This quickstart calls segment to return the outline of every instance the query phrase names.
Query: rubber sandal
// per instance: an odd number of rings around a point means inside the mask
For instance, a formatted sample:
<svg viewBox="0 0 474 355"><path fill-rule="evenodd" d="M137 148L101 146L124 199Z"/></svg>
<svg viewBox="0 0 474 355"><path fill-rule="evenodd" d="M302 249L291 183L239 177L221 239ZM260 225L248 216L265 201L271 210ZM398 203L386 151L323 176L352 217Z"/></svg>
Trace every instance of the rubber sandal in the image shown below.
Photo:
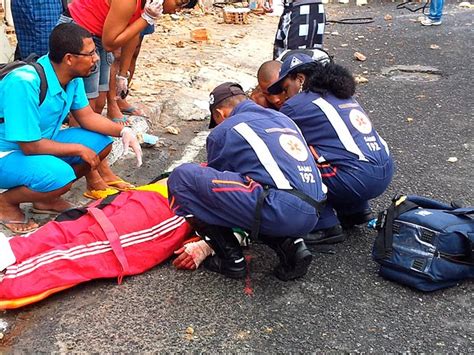
<svg viewBox="0 0 474 355"><path fill-rule="evenodd" d="M121 191L127 191L135 188L135 185L121 179L118 180L109 182L106 182L107 185L112 188ZM118 188L120 187L116 186L122 184L127 184L130 186L127 188Z"/></svg>
<svg viewBox="0 0 474 355"><path fill-rule="evenodd" d="M129 107L122 109L121 108L121 112L125 115L143 116L143 111L138 108L133 106L129 106Z"/></svg>
<svg viewBox="0 0 474 355"><path fill-rule="evenodd" d="M102 199L110 195L116 194L120 191L114 188L108 188L104 190L88 190L82 194L84 195L82 196L95 200Z"/></svg>
<svg viewBox="0 0 474 355"><path fill-rule="evenodd" d="M0 225L2 225L6 228L12 232L16 234L25 234L30 233L35 231L39 228L39 224L34 227L30 227L29 229L21 230L16 230L13 228L9 226L7 226L7 224L20 225L25 225L31 222L31 221L36 224L36 223L32 218L31 220L27 214L25 214L25 218L21 221L17 221L13 220L12 221L8 220L0 220Z"/></svg>
<svg viewBox="0 0 474 355"><path fill-rule="evenodd" d="M126 116L122 116L121 118L112 118L111 120L116 123L123 124L125 126L129 126L131 124Z"/></svg>

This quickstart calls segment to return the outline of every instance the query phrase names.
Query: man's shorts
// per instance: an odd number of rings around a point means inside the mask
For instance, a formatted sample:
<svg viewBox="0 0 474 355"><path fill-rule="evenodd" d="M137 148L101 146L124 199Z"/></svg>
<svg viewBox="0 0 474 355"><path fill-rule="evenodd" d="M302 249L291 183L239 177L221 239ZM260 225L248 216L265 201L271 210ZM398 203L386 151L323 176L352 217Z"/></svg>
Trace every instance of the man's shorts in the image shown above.
<svg viewBox="0 0 474 355"><path fill-rule="evenodd" d="M50 192L61 188L77 179L72 166L85 162L78 156L58 157L50 155L26 155L21 151L15 151L0 159L0 188L5 189L10 189L21 186L25 186L29 189L36 192ZM62 143L72 143L81 144L93 150L98 154L113 142L111 138L107 136L80 128L70 128L60 131L54 141Z"/></svg>
<svg viewBox="0 0 474 355"><path fill-rule="evenodd" d="M109 91L110 68L114 60L113 54L104 50L102 43L101 38L93 36L93 39L96 46L97 53L100 59L97 63L96 67L88 77L83 78L87 97L89 99L94 99L98 97L100 92L105 92ZM62 14L57 24L66 23L75 23L73 19Z"/></svg>

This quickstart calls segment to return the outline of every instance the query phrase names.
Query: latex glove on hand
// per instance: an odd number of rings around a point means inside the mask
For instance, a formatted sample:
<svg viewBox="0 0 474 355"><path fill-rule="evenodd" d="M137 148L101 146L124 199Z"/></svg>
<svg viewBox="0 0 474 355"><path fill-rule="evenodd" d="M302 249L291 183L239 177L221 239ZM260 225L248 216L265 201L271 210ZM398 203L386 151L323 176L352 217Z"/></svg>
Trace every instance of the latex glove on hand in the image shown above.
<svg viewBox="0 0 474 355"><path fill-rule="evenodd" d="M145 4L144 10L141 16L149 25L154 25L159 17L162 15L163 11L163 0L147 0Z"/></svg>
<svg viewBox="0 0 474 355"><path fill-rule="evenodd" d="M199 241L187 243L182 247L174 252L178 257L173 261L173 265L178 269L191 270L196 270L199 266L206 258L214 253L213 249L203 240L199 240Z"/></svg>
<svg viewBox="0 0 474 355"><path fill-rule="evenodd" d="M115 99L118 100L118 99L122 99L122 100L126 98L128 94L128 76L126 76L116 75L116 95Z"/></svg>
<svg viewBox="0 0 474 355"><path fill-rule="evenodd" d="M122 139L123 146L124 150L124 155L128 153L128 149L132 147L132 149L136 155L137 161L137 167L140 167L142 164L142 152L141 147L136 136L136 135L130 127L125 127L120 131L120 136Z"/></svg>

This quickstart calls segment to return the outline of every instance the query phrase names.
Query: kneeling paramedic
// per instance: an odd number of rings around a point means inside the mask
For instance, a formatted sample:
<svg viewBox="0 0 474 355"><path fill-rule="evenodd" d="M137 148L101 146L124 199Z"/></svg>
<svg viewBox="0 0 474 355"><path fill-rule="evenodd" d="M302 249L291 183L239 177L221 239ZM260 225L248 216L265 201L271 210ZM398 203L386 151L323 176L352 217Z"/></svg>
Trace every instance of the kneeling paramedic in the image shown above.
<svg viewBox="0 0 474 355"><path fill-rule="evenodd" d="M257 238L272 248L278 255L280 262L275 269L276 276L285 281L305 276L313 257L301 237L313 230L318 220L319 210L325 199L324 187L319 172L306 144L296 125L286 116L276 111L264 108L247 99L240 85L233 83L225 83L216 87L210 95L211 128L216 127L207 138L207 166L195 164L184 164L175 169L168 179L170 203L176 214L187 218L198 234L214 251L214 255L207 258L203 264L210 270L234 278L243 278L246 274L246 266L241 247L231 228L238 227L250 232L251 239Z"/></svg>

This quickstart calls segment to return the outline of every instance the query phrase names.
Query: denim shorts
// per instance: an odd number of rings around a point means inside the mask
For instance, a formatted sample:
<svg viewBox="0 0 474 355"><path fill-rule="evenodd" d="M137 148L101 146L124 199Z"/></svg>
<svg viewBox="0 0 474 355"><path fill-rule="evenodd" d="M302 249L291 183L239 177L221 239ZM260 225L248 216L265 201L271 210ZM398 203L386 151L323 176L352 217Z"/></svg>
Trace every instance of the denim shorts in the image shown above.
<svg viewBox="0 0 474 355"><path fill-rule="evenodd" d="M89 76L84 78L84 83L87 96L88 99L94 99L98 97L100 92L105 92L109 91L110 68L114 60L113 54L104 50L102 43L101 38L93 35L93 39L96 46L96 49L100 59L97 63L97 65L93 72ZM57 24L66 23L75 23L73 19L62 14Z"/></svg>
<svg viewBox="0 0 474 355"><path fill-rule="evenodd" d="M5 189L9 189L21 186L25 186L32 191L41 192L50 192L62 188L73 181L77 178L74 171L73 166L85 162L78 156L69 156L59 157L51 155L26 155L20 150L11 153L0 159L0 188ZM112 139L107 136L80 128L67 128L69 129L60 130L54 140L61 143L79 143L91 149L98 154L112 143Z"/></svg>

